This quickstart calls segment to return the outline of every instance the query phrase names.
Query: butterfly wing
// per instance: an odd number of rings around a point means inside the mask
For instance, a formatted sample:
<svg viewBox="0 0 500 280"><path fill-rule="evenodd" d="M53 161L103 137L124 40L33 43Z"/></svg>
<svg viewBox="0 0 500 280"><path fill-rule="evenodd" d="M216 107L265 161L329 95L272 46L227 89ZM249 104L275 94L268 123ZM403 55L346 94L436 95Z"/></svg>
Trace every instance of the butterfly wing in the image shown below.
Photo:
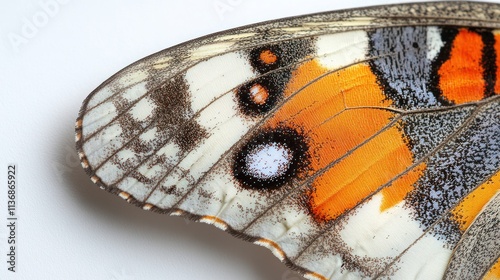
<svg viewBox="0 0 500 280"><path fill-rule="evenodd" d="M485 206L483 211L478 215L473 223L467 230L458 244L452 257L448 267L445 279L479 279L486 275L485 279L495 279L495 273L498 275L498 268L493 268L494 265L498 266L498 261L500 249L500 193L497 193L493 199Z"/></svg>
<svg viewBox="0 0 500 280"><path fill-rule="evenodd" d="M104 82L84 101L76 126L77 147L83 166L93 181L101 187L147 210L185 216L208 223L270 249L279 258L311 279L375 278L441 278L453 253L459 261L453 261L447 274L454 278L456 262L471 264L467 247L475 241L463 233L485 232L482 215L472 222L499 189L500 144L499 67L496 53L500 50L498 5L447 2L379 7L306 16L259 24L208 36L165 50L134 63ZM482 213L491 219L496 206L487 206ZM484 242L484 252L498 253L498 248ZM497 259L491 257L485 268Z"/></svg>

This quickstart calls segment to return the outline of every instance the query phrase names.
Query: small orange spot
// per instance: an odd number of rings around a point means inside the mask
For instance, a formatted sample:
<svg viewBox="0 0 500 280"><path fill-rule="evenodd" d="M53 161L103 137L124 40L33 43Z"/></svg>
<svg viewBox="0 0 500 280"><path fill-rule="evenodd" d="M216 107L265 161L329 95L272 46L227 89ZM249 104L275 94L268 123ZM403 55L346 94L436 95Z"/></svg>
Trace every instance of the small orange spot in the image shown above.
<svg viewBox="0 0 500 280"><path fill-rule="evenodd" d="M144 204L142 208L145 210L149 210L148 211L152 209L153 209L154 206L151 204L148 203Z"/></svg>
<svg viewBox="0 0 500 280"><path fill-rule="evenodd" d="M468 195L464 198L458 206L451 211L455 221L459 224L460 229L463 231L467 230L482 209L488 202L500 189L500 172L495 174L492 178L478 187Z"/></svg>
<svg viewBox="0 0 500 280"><path fill-rule="evenodd" d="M381 212L386 210L394 206L403 200L410 191L414 189L413 186L418 179L422 176L426 168L426 163L422 163L404 175L395 180L391 185L385 188L381 192L383 198L382 203L380 207Z"/></svg>
<svg viewBox="0 0 500 280"><path fill-rule="evenodd" d="M482 64L482 59L484 43L480 34L466 29L461 29L454 39L449 59L443 63L438 72L440 78L439 85L444 97L448 100L458 104L481 100L484 96L486 87L483 75L484 70Z"/></svg>
<svg viewBox="0 0 500 280"><path fill-rule="evenodd" d="M500 279L500 257L492 266L482 279L484 280L496 280Z"/></svg>
<svg viewBox="0 0 500 280"><path fill-rule="evenodd" d="M89 167L89 163L87 159L85 158L84 157L81 161L81 163L83 167L83 168L87 168Z"/></svg>
<svg viewBox="0 0 500 280"><path fill-rule="evenodd" d="M270 50L269 49L265 49L267 50L264 50L260 53L259 58L263 63L269 65L277 62L278 58L276 54Z"/></svg>
<svg viewBox="0 0 500 280"><path fill-rule="evenodd" d="M76 121L75 128L78 129L82 128L82 119L79 119Z"/></svg>
<svg viewBox="0 0 500 280"><path fill-rule="evenodd" d="M121 192L117 195L120 195L118 196L125 200L128 200L131 196L129 193L125 192L121 191L123 192Z"/></svg>
<svg viewBox="0 0 500 280"><path fill-rule="evenodd" d="M303 275L305 276L309 279L323 280L327 280L330 278L327 278L317 273L313 272L308 272Z"/></svg>
<svg viewBox="0 0 500 280"><path fill-rule="evenodd" d="M263 246L271 250L274 255L278 258L283 261L286 257L286 255L285 253L278 244L268 239L262 238L257 241L253 243L257 245Z"/></svg>
<svg viewBox="0 0 500 280"><path fill-rule="evenodd" d="M264 105L267 101L269 97L269 93L267 89L261 85L259 84L255 84L250 88L249 93L250 97L253 103L260 105Z"/></svg>
<svg viewBox="0 0 500 280"><path fill-rule="evenodd" d="M95 183L99 182L100 180L100 178L96 176L92 176L91 179L92 182Z"/></svg>

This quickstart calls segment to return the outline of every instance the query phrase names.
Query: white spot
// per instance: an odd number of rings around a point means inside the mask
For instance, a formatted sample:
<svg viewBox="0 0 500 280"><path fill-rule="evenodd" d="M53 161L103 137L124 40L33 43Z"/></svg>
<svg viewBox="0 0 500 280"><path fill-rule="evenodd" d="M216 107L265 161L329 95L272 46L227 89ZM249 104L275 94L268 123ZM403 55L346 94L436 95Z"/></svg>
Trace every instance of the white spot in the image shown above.
<svg viewBox="0 0 500 280"><path fill-rule="evenodd" d="M124 145L124 142L121 136L122 132L121 126L117 124L113 124L115 125L108 126L93 137L89 139L84 143L83 148L84 153L86 154L89 161L93 166L100 164L104 159L113 152L105 147L119 147Z"/></svg>
<svg viewBox="0 0 500 280"><path fill-rule="evenodd" d="M171 64L169 63L172 59L172 57L170 56L162 56L158 58L152 63L154 69L163 69L169 66L171 66Z"/></svg>
<svg viewBox="0 0 500 280"><path fill-rule="evenodd" d="M357 211L349 215L345 226L340 233L341 237L352 250L353 255L372 257L396 257L416 240L424 232L419 228L419 223L413 220L410 211L404 207L402 202L380 213L383 196L382 194L377 194L371 198L368 202L359 207Z"/></svg>
<svg viewBox="0 0 500 280"><path fill-rule="evenodd" d="M434 236L434 232L430 231L420 239L402 255L398 262L393 265L395 271L396 271L394 275L390 275L396 279L442 279L446 268L452 254L452 250L446 248L445 243Z"/></svg>
<svg viewBox="0 0 500 280"><path fill-rule="evenodd" d="M257 33L250 32L248 33L234 34L222 36L214 39L215 42L234 41L241 40L250 37L255 36Z"/></svg>
<svg viewBox="0 0 500 280"><path fill-rule="evenodd" d="M311 27L330 27L334 25L337 26L350 26L348 27L357 26L362 26L371 25L375 19L376 18L370 17L364 17L358 16L360 17L354 17L341 20L336 20L320 22L308 22L304 23L304 26Z"/></svg>
<svg viewBox="0 0 500 280"><path fill-rule="evenodd" d="M114 92L112 91L111 90L109 86L108 86L101 89L96 93L95 93L89 101L87 105L87 110L91 109L108 98L113 95Z"/></svg>
<svg viewBox="0 0 500 280"><path fill-rule="evenodd" d="M119 87L123 88L128 86L134 84L141 82L147 79L148 77L148 73L146 70L140 69L142 70L138 70L127 73L126 74L121 76L116 82L117 83Z"/></svg>
<svg viewBox="0 0 500 280"><path fill-rule="evenodd" d="M135 160L136 158L136 154L133 150L129 149L121 149L117 154L117 156L119 160L119 162L123 163L131 160Z"/></svg>
<svg viewBox="0 0 500 280"><path fill-rule="evenodd" d="M234 44L234 42L224 42L209 44L204 44L197 48L194 48L191 52L191 59L194 60L204 59L204 58L222 53L227 50L231 48Z"/></svg>
<svg viewBox="0 0 500 280"><path fill-rule="evenodd" d="M141 94L141 95L145 93L145 82L140 83L148 78L148 73L144 70L138 70L122 75L116 80L110 84L107 85L94 94L90 100L87 106L87 110L90 110L102 102L106 100L115 94L115 93L119 94L123 91L122 96L130 100L135 100L137 98L132 99L131 96ZM127 87L134 84L138 84L126 90L123 90ZM105 103L111 103L110 101Z"/></svg>
<svg viewBox="0 0 500 280"><path fill-rule="evenodd" d="M140 140L145 142L149 142L155 139L156 139L157 127L153 127L140 135Z"/></svg>
<svg viewBox="0 0 500 280"><path fill-rule="evenodd" d="M140 182L134 178L130 177L126 177L126 178L116 185L116 187L132 196L137 200L143 202L150 190L151 186Z"/></svg>
<svg viewBox="0 0 500 280"><path fill-rule="evenodd" d="M178 161L180 152L181 151L179 146L173 143L168 143L163 146L156 154L159 156L165 156L166 158L165 165L170 165L170 164L174 165Z"/></svg>
<svg viewBox="0 0 500 280"><path fill-rule="evenodd" d="M115 107L112 102L107 102L101 104L86 112L83 117L82 126L82 131L85 138L86 138L100 129L110 124L111 121L117 116L117 112Z"/></svg>
<svg viewBox="0 0 500 280"><path fill-rule="evenodd" d="M197 123L207 131L211 132L213 130L221 126L229 120L236 117L238 113L233 106L226 108L227 104L233 103L233 94L227 94L220 98L209 106L202 110L196 118ZM222 107L225 110L221 110Z"/></svg>
<svg viewBox="0 0 500 280"><path fill-rule="evenodd" d="M189 87L193 99L191 104L193 112L196 112L208 105L214 99L230 91L234 88L242 84L255 76L249 63L245 57L238 53L230 53L218 56L209 59L196 65L188 70L185 77Z"/></svg>
<svg viewBox="0 0 500 280"><path fill-rule="evenodd" d="M146 82L141 82L129 88L122 93L122 97L130 102L134 102L135 101L142 96L147 93L146 84Z"/></svg>
<svg viewBox="0 0 500 280"><path fill-rule="evenodd" d="M288 170L293 154L286 146L275 143L268 143L270 144L261 145L257 147L249 153L245 159L246 165L246 169L255 177L262 179L269 179L278 177L284 174Z"/></svg>
<svg viewBox="0 0 500 280"><path fill-rule="evenodd" d="M152 104L149 100L148 98L144 98L133 106L130 111L131 115L138 121L143 121L147 118L152 115L153 111L156 107L156 105Z"/></svg>
<svg viewBox="0 0 500 280"><path fill-rule="evenodd" d="M210 132L208 137L197 147L193 150L179 163L178 167L189 171L188 176L194 179L198 178L216 162L224 152L226 152L235 143L255 124L255 120L249 120L236 116L234 116L224 121L218 122L217 126ZM225 110L220 110L220 116L229 115L231 112L236 115L235 108L224 108ZM209 123L210 118L203 118L199 118L207 123L203 124ZM211 109L220 108L210 106Z"/></svg>
<svg viewBox="0 0 500 280"><path fill-rule="evenodd" d="M444 45L443 41L442 41L440 29L437 27L428 27L427 30L427 59L430 61L434 60L439 53L439 52Z"/></svg>
<svg viewBox="0 0 500 280"><path fill-rule="evenodd" d="M362 31L353 31L351 32L339 33L327 35L319 36L316 44L317 46L317 54L319 63L329 69L338 69L366 59L366 55L368 51L369 40L366 32Z"/></svg>
<svg viewBox="0 0 500 280"><path fill-rule="evenodd" d="M164 169L160 164L157 164L149 167L149 166L142 164L137 170L140 174L149 179L153 179L159 175L157 174L161 174Z"/></svg>
<svg viewBox="0 0 500 280"><path fill-rule="evenodd" d="M114 163L110 161L108 161L99 168L96 172L96 174L100 177L101 181L102 181L108 185L109 185L117 181L122 176L123 176L124 172L121 168Z"/></svg>
<svg viewBox="0 0 500 280"><path fill-rule="evenodd" d="M319 31L323 33L329 31L334 32L338 32L338 27L350 27L361 26L365 27L371 25L373 22L374 18L366 17L357 17L353 18L345 18L341 20L337 20L316 22L310 22L304 23L297 27L279 27L279 29L274 29L270 31L275 31L283 32L296 33L293 35L297 36L299 34L309 35L313 35L318 34Z"/></svg>

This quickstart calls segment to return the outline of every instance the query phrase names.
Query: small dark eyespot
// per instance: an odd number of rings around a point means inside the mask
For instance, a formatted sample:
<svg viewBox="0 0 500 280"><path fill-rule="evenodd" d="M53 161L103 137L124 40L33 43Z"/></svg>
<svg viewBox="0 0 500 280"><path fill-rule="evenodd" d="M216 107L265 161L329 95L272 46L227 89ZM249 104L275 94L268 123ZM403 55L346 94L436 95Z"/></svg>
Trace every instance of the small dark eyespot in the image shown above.
<svg viewBox="0 0 500 280"><path fill-rule="evenodd" d="M260 73L265 73L275 69L279 68L281 63L282 57L282 51L280 47L276 46L263 46L265 47L256 48L250 52L250 60L252 67Z"/></svg>
<svg viewBox="0 0 500 280"><path fill-rule="evenodd" d="M275 77L264 76L254 81L252 81L240 87L237 91L237 99L240 111L245 115L253 117L260 116L268 112L275 107L275 106L282 97L283 93L279 82L276 81Z"/></svg>

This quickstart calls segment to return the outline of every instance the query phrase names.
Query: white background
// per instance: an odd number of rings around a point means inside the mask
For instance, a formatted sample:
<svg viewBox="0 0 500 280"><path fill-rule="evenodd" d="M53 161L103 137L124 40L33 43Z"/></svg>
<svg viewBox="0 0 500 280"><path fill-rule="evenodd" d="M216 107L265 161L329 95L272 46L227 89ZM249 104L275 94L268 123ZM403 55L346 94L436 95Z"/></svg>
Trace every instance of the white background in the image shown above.
<svg viewBox="0 0 500 280"><path fill-rule="evenodd" d="M214 227L144 211L100 190L91 183L81 168L74 149L74 123L82 101L98 85L120 69L145 56L170 46L210 33L261 21L296 15L377 4L384 4L409 1L356 0L346 1L309 0L305 1L279 0L193 0L175 1L147 0L143 1L61 0L34 0L14 1L0 0L0 246L0 279L266 279L298 280L302 278L287 269L268 250L232 237ZM10 162L18 165L17 222L17 258L16 273L7 272L7 166ZM44 3L52 3L51 9L44 8Z"/></svg>

